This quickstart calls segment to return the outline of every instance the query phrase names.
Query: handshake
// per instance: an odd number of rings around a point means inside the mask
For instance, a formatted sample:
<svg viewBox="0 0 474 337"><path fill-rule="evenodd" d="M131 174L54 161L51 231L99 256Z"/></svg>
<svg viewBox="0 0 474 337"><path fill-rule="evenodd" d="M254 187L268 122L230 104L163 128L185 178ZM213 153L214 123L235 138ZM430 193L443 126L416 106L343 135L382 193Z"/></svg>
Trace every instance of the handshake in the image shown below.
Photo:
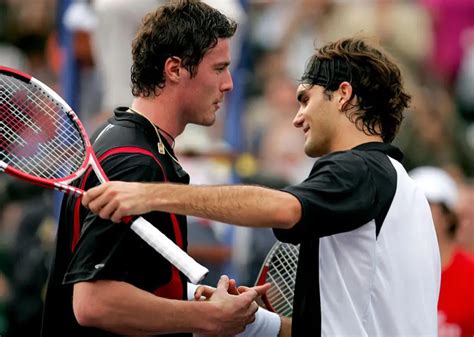
<svg viewBox="0 0 474 337"><path fill-rule="evenodd" d="M291 337L291 319L282 317L263 308L258 306L256 299L266 293L271 287L270 283L252 287L241 286L237 287L235 280L223 275L220 279L216 288L205 285L198 285L188 284L188 299L198 301L206 301L215 306L217 315L213 321L216 325L211 328L212 334L194 334L195 337L225 336L252 337ZM209 312L213 316L213 309Z"/></svg>

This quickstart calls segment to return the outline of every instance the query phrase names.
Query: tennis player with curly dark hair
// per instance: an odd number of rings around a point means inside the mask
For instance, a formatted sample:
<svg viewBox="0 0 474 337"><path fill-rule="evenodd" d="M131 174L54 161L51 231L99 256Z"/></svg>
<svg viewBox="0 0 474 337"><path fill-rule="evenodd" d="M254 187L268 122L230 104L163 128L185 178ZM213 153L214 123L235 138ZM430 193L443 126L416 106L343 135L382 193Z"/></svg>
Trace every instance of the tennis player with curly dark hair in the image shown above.
<svg viewBox="0 0 474 337"><path fill-rule="evenodd" d="M269 289L269 285L254 287L240 295L234 282L224 275L206 301L188 301L187 277L136 236L126 224L118 225L102 219L81 205L80 199L68 195L62 202L56 249L48 284L42 326L42 337L156 336L191 337L193 333L209 336L230 336L243 332L250 323L255 336L277 336L281 326L279 316L259 309L255 298ZM212 7L195 0L182 0L171 2L146 16L133 43L132 91L135 97L130 107L118 107L112 118L95 132L92 138L94 149L107 176L113 180L189 183L189 176L180 165L173 152L174 138L180 134L188 123L212 125L226 93L232 89L233 84L229 68L230 60L230 39L236 30L236 23ZM162 212L151 212L143 216L183 249L187 249L187 225L185 216ZM98 185L98 181L87 172L77 184L86 188Z"/></svg>
<svg viewBox="0 0 474 337"><path fill-rule="evenodd" d="M220 39L230 39L235 33L238 25L232 20L224 21L212 11L203 11L200 2L184 1L181 6L171 7L162 7L144 17L142 26L132 44L132 51L133 63L131 72L132 88L133 95L147 97L158 93L165 85L166 80L164 72L165 62L169 57L179 58L182 66L190 73L191 77L195 77L200 63L207 52L215 47Z"/></svg>
<svg viewBox="0 0 474 337"><path fill-rule="evenodd" d="M390 144L399 129L403 111L411 100L403 87L399 68L383 50L360 38L348 38L329 43L317 50L307 66L296 94L300 106L292 124L303 131L305 139L304 151L308 156L317 158L307 178L299 184L276 190L254 186L190 186L175 184L145 184L114 182L89 190L82 203L101 216L117 221L125 215L142 213L154 210L187 214L250 227L272 227L279 240L300 245L293 313L292 335L296 337L335 336L437 336L437 304L440 281L440 259L436 236L428 203L423 193L408 176L401 163L402 152Z"/></svg>

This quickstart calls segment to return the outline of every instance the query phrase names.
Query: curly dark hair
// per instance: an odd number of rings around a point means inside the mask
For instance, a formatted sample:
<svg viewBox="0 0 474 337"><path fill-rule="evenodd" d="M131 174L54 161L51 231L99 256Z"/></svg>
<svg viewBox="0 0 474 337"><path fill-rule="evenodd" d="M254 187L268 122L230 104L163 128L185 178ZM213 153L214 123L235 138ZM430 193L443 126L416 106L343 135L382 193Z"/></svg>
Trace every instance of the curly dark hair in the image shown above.
<svg viewBox="0 0 474 337"><path fill-rule="evenodd" d="M179 0L172 2L168 5L159 7L157 10L146 15L138 32L132 44L132 50L133 64L131 70L132 92L134 96L148 96L158 93L157 89L161 89L165 87L164 66L167 59L173 56L181 58L184 67L195 77L197 68L207 51L216 46L219 38L229 38L234 35L237 27L236 22L230 19L215 9L206 4L196 0Z"/></svg>
<svg viewBox="0 0 474 337"><path fill-rule="evenodd" d="M310 60L302 77L301 84L318 85L325 87L325 93L331 100L333 92L337 90L343 81L349 82L354 87L350 101L356 96L356 109L351 109L355 107L348 101L342 108L350 120L354 122L358 128L366 134L375 135L380 135L385 143L390 143L398 131L403 118L403 112L411 100L411 96L405 92L403 88L400 69L381 48L375 48L363 39L357 38L347 38L330 43L318 49Z"/></svg>

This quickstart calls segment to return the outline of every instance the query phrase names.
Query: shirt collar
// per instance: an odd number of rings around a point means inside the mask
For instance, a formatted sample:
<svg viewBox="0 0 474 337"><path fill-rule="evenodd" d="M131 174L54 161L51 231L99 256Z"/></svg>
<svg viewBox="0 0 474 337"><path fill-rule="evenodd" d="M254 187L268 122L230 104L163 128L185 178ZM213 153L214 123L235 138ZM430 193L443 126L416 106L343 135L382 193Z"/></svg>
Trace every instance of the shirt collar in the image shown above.
<svg viewBox="0 0 474 337"><path fill-rule="evenodd" d="M403 155L402 151L398 148L392 145L393 144L378 142L367 142L369 143L364 143L357 146L353 148L353 150L366 151L379 151L384 153L394 159L400 162L403 160Z"/></svg>

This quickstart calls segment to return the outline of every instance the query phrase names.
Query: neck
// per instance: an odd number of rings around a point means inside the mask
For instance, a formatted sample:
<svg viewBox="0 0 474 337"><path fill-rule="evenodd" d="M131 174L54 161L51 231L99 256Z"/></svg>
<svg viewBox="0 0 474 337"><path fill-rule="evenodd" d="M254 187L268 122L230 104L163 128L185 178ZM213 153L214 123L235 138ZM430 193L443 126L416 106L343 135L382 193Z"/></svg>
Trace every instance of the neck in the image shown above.
<svg viewBox="0 0 474 337"><path fill-rule="evenodd" d="M181 122L181 119L178 113L175 103L168 102L165 96L160 94L159 96L143 97L138 97L133 100L131 108L141 114L162 130L164 130L163 135L171 145L173 143L174 139L184 131L185 124Z"/></svg>
<svg viewBox="0 0 474 337"><path fill-rule="evenodd" d="M357 130L356 132L340 132L338 137L336 137L332 144L331 148L331 152L342 151L349 150L357 146L365 143L374 142L383 142L381 136L373 135L366 135L362 132Z"/></svg>
<svg viewBox="0 0 474 337"><path fill-rule="evenodd" d="M383 142L382 137L377 135L367 135L362 131L358 129L356 125L352 120L347 117L346 113L339 110L333 112L337 114L337 115L332 131L331 143L329 144L329 148L330 152L343 151L349 150L359 145L370 142Z"/></svg>

